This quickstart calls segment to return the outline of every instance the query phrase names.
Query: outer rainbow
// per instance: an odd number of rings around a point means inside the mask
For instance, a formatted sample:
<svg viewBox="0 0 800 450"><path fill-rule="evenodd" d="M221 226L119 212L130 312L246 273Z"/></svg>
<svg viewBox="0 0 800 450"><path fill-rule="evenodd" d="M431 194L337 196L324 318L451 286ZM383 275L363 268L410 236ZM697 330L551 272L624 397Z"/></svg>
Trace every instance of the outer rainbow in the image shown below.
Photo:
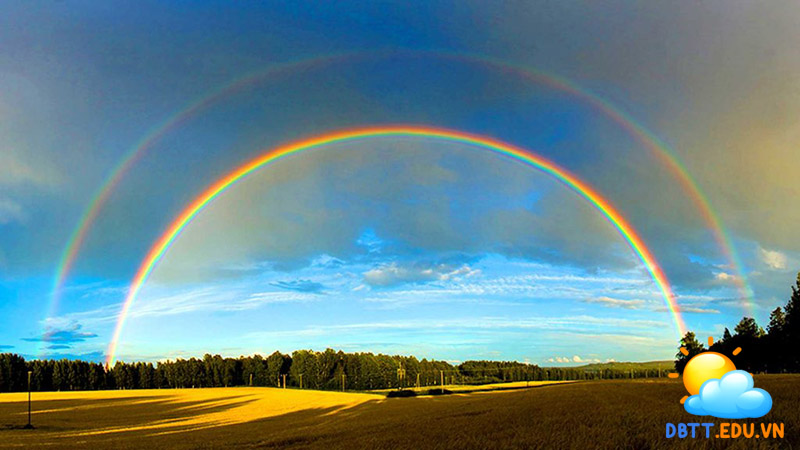
<svg viewBox="0 0 800 450"><path fill-rule="evenodd" d="M107 352L107 363L110 367L114 362L121 333L130 308L149 275L171 245L188 223L215 198L237 182L269 163L298 152L329 144L375 137L393 136L398 137L414 136L439 139L471 145L507 156L535 167L553 176L593 204L618 231L628 243L647 268L663 295L681 336L685 333L685 326L675 303L675 298L665 274L638 234L612 204L586 183L549 160L509 144L490 138L447 129L418 126L382 126L378 127L351 129L330 133L282 146L268 152L233 171L213 184L184 209L150 250L136 273L123 304L114 333Z"/></svg>
<svg viewBox="0 0 800 450"><path fill-rule="evenodd" d="M55 274L47 317L52 317L58 310L63 287L90 229L113 191L130 169L161 137L185 123L201 111L221 100L250 86L276 76L350 60L379 58L397 55L459 61L469 64L479 64L493 69L512 73L527 81L541 84L571 95L585 102L612 120L645 145L677 179L699 211L734 273L734 280L745 303L749 316L755 316L752 290L748 285L744 268L729 235L725 231L721 220L712 207L708 198L691 176L672 149L628 114L614 104L564 77L478 54L454 53L439 51L416 51L381 51L350 53L315 57L271 66L264 70L245 75L195 100L154 128L131 149L112 171L90 201L65 245ZM38 351L41 357L44 346Z"/></svg>

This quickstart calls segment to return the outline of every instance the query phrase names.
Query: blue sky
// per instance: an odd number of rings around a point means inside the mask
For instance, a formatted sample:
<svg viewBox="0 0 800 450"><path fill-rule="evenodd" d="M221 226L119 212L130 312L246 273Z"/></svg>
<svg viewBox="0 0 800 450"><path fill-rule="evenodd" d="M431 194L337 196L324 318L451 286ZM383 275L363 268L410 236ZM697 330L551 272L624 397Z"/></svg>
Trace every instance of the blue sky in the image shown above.
<svg viewBox="0 0 800 450"><path fill-rule="evenodd" d="M795 224L800 220L800 194L791 162L797 159L800 103L795 96L800 59L794 50L800 16L797 5L753 6L712 1L694 6L540 2L511 6L478 2L323 6L315 2L241 4L214 3L23 3L7 5L0 23L0 349L28 356L102 358L128 285L149 247L183 207L215 179L276 145L343 127L406 122L488 135L537 152L575 173L609 198L642 236L672 282L688 326L701 335L719 335L746 313L730 267L676 179L626 130L577 97L493 67L430 53L478 54L563 77L608 100L670 144L714 206L740 255L753 292L755 318L764 326L770 310L785 302L800 262ZM654 283L625 242L592 206L544 173L466 146L419 138L379 138L310 151L271 165L219 197L186 228L151 276L133 308L120 345L120 358L154 360L214 352L235 355L307 348L400 353L451 360L510 359L557 366L588 361L669 359L675 353L675 328ZM206 107L158 140L123 179L91 230L66 283L61 304L50 316L51 288L62 249L93 194L125 154L159 124L229 82L280 64L352 52L373 56L303 66L258 81Z"/></svg>

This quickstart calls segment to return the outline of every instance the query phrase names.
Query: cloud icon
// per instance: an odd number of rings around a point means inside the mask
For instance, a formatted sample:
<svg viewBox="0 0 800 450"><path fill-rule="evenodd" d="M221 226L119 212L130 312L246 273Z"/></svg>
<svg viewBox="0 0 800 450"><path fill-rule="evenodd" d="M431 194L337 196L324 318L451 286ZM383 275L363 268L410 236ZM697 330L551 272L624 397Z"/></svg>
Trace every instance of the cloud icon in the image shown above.
<svg viewBox="0 0 800 450"><path fill-rule="evenodd" d="M748 372L740 370L734 370L725 374L719 379L712 378L703 383L699 394L691 396L683 403L687 412L696 415L710 415L718 418L735 419L761 417L771 410L772 404L771 396L764 389L753 388L754 384L752 377Z"/></svg>

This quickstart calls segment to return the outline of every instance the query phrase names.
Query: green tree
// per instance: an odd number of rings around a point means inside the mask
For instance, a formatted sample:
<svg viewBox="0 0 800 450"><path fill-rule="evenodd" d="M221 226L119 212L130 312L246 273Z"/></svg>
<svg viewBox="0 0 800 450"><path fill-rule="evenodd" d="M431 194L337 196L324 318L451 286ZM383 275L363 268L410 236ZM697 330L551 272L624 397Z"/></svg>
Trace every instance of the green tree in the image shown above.
<svg viewBox="0 0 800 450"><path fill-rule="evenodd" d="M759 327L754 319L750 317L743 317L741 321L737 324L734 330L735 334L742 337L754 339L758 338L764 335L764 331Z"/></svg>
<svg viewBox="0 0 800 450"><path fill-rule="evenodd" d="M694 356L706 350L704 347L696 338L695 334L689 330L680 341L680 346L686 350L688 354L684 355L680 350L677 354L676 352L675 368L678 373L682 374L685 367L689 360Z"/></svg>
<svg viewBox="0 0 800 450"><path fill-rule="evenodd" d="M767 330L768 334L775 336L782 336L784 332L785 324L785 315L781 307L778 307L770 313L770 321Z"/></svg>
<svg viewBox="0 0 800 450"><path fill-rule="evenodd" d="M724 329L723 335L721 340L724 341L730 340L732 336L728 328L726 326Z"/></svg>
<svg viewBox="0 0 800 450"><path fill-rule="evenodd" d="M785 315L783 349L783 356L786 368L790 371L795 372L800 371L800 341L800 273L798 273L795 284L792 288L792 294L784 309Z"/></svg>

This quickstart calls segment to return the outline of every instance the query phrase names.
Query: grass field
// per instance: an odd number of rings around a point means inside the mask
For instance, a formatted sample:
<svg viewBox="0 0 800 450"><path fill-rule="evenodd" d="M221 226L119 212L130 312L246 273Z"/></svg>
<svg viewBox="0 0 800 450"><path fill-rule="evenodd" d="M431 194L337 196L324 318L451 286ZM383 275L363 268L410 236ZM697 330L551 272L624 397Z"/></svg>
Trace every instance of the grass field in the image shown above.
<svg viewBox="0 0 800 450"><path fill-rule="evenodd" d="M518 382L494 383L475 385L446 385L442 386L438 385L423 386L418 389L413 387L407 389L414 391L420 395L424 395L427 391L441 389L455 393L465 393L491 391L512 390L537 387L567 383L572 383L575 381L520 381ZM385 395L393 389L379 389L370 391L370 393Z"/></svg>
<svg viewBox="0 0 800 450"><path fill-rule="evenodd" d="M712 418L701 419L685 413L677 402L685 392L680 381L663 379L580 382L521 389L427 397L387 399L381 395L258 388L248 388L48 393L34 393L34 430L19 429L26 421L26 394L0 394L0 447L97 448L536 448L800 448L800 375L756 375L756 385L769 391L775 400L772 412L755 422L784 422L785 439L665 439L666 422L723 422Z"/></svg>

